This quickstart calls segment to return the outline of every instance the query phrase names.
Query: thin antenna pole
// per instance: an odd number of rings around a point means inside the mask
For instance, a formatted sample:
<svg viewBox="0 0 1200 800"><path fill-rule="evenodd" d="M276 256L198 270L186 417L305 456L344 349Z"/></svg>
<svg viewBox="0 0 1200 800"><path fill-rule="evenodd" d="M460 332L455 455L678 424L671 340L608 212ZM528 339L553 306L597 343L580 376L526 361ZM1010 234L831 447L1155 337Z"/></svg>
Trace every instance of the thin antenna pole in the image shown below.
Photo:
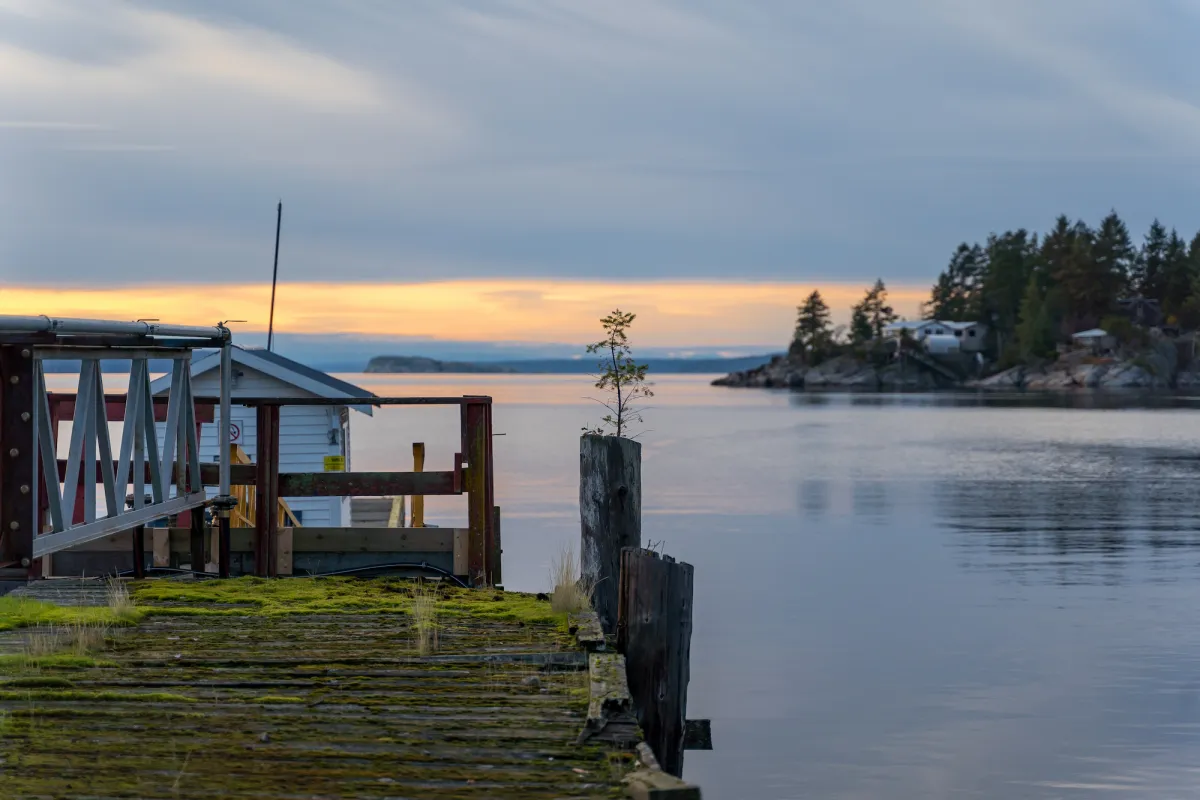
<svg viewBox="0 0 1200 800"><path fill-rule="evenodd" d="M272 351L273 335L273 322L275 303L277 278L282 211L282 203L280 199L277 208L277 224L275 244L273 273L270 308L267 349L268 351Z"/></svg>

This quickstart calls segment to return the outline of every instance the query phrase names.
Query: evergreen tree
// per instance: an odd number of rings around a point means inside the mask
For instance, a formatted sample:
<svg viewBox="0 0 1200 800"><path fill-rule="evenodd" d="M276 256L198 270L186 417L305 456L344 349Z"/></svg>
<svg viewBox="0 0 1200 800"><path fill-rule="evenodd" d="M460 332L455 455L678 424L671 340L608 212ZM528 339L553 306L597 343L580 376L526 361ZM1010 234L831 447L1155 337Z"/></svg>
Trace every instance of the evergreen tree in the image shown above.
<svg viewBox="0 0 1200 800"><path fill-rule="evenodd" d="M1022 229L988 237L985 253L987 269L981 280L980 295L980 320L989 325L991 342L995 354L1002 355L1014 341L1021 305L1029 279L1040 258L1038 236Z"/></svg>
<svg viewBox="0 0 1200 800"><path fill-rule="evenodd" d="M1020 319L1016 332L1016 336L1022 359L1027 362L1047 357L1054 352L1054 339L1053 328L1045 291L1037 274L1030 276L1022 301L1019 315Z"/></svg>
<svg viewBox="0 0 1200 800"><path fill-rule="evenodd" d="M886 326L898 318L887 301L887 291L883 280L879 279L865 295L862 301L852 309L851 330L853 340L858 343L881 339Z"/></svg>
<svg viewBox="0 0 1200 800"><path fill-rule="evenodd" d="M987 269L986 254L978 244L970 246L964 242L958 246L947 267L941 274L931 293L931 298L926 310L926 315L935 319L961 321L972 321L977 319L980 311L980 282Z"/></svg>
<svg viewBox="0 0 1200 800"><path fill-rule="evenodd" d="M1137 260L1137 254L1132 244L1128 228L1114 210L1102 220L1092 243L1092 257L1095 262L1097 270L1118 285L1117 296L1130 291Z"/></svg>
<svg viewBox="0 0 1200 800"><path fill-rule="evenodd" d="M1164 269L1168 239L1167 231L1156 218L1148 231L1138 257L1135 272L1135 287L1137 292L1144 297L1162 302L1165 292Z"/></svg>
<svg viewBox="0 0 1200 800"><path fill-rule="evenodd" d="M827 357L833 346L833 336L830 310L818 291L813 291L798 309L798 316L791 351L809 363L816 364Z"/></svg>
<svg viewBox="0 0 1200 800"><path fill-rule="evenodd" d="M1166 316L1178 318L1191 294L1195 276L1195 269L1185 242L1173 228L1170 234L1164 252L1162 275L1163 296L1162 307Z"/></svg>

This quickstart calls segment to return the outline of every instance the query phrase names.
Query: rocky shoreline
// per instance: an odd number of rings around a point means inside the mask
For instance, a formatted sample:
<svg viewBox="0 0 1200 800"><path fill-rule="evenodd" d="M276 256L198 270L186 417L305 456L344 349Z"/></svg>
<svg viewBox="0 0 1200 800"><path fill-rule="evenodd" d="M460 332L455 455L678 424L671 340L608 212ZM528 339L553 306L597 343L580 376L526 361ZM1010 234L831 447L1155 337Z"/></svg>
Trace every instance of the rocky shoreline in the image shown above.
<svg viewBox="0 0 1200 800"><path fill-rule="evenodd" d="M1099 357L1083 351L1065 354L1055 361L1044 365L1014 367L981 379L953 382L913 365L892 364L877 366L849 355L838 356L813 367L786 356L778 356L765 365L756 369L735 372L713 381L713 385L742 388L784 388L796 390L928 391L942 389L972 389L984 391L1156 390L1200 391L1200 364L1193 363L1181 370L1177 369L1174 348L1159 347L1132 353L1120 353L1114 356Z"/></svg>

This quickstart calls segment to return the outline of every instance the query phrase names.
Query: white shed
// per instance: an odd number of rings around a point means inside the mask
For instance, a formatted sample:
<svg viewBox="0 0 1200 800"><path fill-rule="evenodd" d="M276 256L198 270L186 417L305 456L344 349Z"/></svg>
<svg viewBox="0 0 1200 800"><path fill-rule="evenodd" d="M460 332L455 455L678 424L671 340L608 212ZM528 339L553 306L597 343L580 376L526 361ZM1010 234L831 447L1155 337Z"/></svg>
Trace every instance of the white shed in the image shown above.
<svg viewBox="0 0 1200 800"><path fill-rule="evenodd" d="M237 405L237 397L303 398L308 397L367 399L375 397L371 392L265 349L234 346L232 350L233 376L231 395L235 400L231 410L231 437L253 461L256 455L256 409ZM280 472L324 472L326 456L343 456L347 472L351 469L349 409L371 415L371 406L349 404L332 406L283 406L280 411ZM310 498L284 498L303 526L342 527L351 525L349 498L314 497ZM191 362L192 393L199 398L219 396L220 354L212 353ZM201 425L200 461L215 462L219 457L217 434L220 412L218 407L214 412L214 423ZM166 394L170 387L170 376L166 375L153 382L150 389L156 394ZM166 424L159 423L160 442Z"/></svg>

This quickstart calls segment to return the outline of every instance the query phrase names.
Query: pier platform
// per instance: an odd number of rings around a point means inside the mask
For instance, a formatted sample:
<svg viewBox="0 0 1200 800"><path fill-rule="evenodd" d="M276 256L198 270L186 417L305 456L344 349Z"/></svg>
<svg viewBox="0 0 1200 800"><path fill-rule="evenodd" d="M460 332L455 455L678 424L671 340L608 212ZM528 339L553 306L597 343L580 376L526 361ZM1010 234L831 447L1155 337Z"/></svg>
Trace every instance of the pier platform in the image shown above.
<svg viewBox="0 0 1200 800"><path fill-rule="evenodd" d="M569 632L566 619L537 596L394 579L298 578L272 580L250 577L235 579L153 579L123 583L132 599L104 630L103 644L89 649L64 641L56 652L36 643L41 630L32 626L0 633L0 796L7 798L579 798L628 796L624 778L637 767L635 752L600 740L579 743L589 712L588 656ZM27 616L35 617L45 602L99 615L116 606L104 581L60 579L30 582L6 602L29 605Z"/></svg>

